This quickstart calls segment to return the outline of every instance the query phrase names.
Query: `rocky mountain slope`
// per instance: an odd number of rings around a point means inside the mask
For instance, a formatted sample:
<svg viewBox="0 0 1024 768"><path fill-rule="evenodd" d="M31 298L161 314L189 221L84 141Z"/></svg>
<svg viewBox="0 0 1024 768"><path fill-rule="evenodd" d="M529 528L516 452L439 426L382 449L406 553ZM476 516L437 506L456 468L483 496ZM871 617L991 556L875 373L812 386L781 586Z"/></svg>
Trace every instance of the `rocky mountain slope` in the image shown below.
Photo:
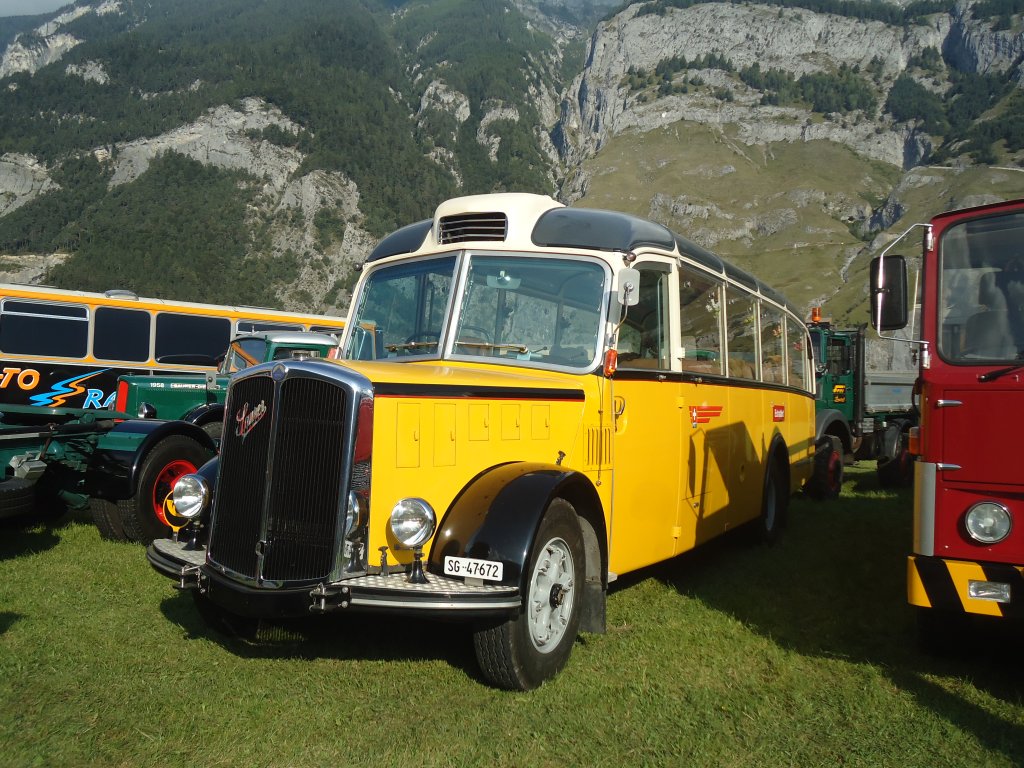
<svg viewBox="0 0 1024 768"><path fill-rule="evenodd" d="M556 192L569 203L627 210L660 220L750 269L803 305L826 303L826 312L851 321L865 319L863 264L889 230L953 205L1020 196L1022 152L1010 139L979 144L976 126L1013 112L1024 77L1024 39L1020 13L1001 13L991 0L924 7L872 4L875 19L829 14L823 2L789 6L650 1L614 9L609 1L442 3L366 2L362 10L378 45L392 45L402 73L386 77L391 109L407 116L386 126L420 149L416 165L377 171L362 166L377 157L341 158L318 143L334 128L281 88L301 89L295 80L240 92L224 85L232 76L187 65L198 31L179 39L140 34L158 25L158 0L80 1L40 26L13 39L0 56L0 112L33 103L31 89L67 89L80 112L48 117L38 105L30 118L68 136L69 121L88 126L98 139L76 136L77 146L44 149L0 118L0 263L8 278L54 279L54 262L88 257L82 248L31 250L30 221L50 201L69 193L68 157L91 157L110 196L145 183L155 158L174 152L206 167L247 177L246 226L252 234L243 259L288 262L274 290L286 308L342 311L356 265L382 234L380 206L389 185L420 192L391 216L423 218L443 196L500 189ZM125 136L77 96L119 91L156 130ZM127 41L136 46L132 55L156 62L139 82L126 82ZM967 77L980 77L993 96L963 117L966 94L979 86ZM204 7L211 18L246 12L244 4L222 0ZM366 79L358 63L328 62L342 77ZM367 103L361 131L384 130ZM86 225L93 209L84 203L66 216ZM192 117L174 122L165 115L183 104ZM458 23L477 24L477 37L458 34ZM490 12L487 23L472 20L478 11ZM893 96L910 92L909 108ZM926 111L942 108L945 123Z"/></svg>

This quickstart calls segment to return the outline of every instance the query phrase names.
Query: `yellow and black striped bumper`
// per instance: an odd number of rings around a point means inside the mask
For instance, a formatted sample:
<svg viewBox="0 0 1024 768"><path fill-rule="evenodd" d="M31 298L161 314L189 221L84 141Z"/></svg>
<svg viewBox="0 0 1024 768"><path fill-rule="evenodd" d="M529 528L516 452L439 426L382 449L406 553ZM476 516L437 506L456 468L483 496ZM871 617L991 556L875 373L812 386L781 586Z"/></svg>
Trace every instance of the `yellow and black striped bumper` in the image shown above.
<svg viewBox="0 0 1024 768"><path fill-rule="evenodd" d="M949 611L970 613L1000 617L1024 617L1024 567L1001 564L970 562L912 555L908 557L907 568L908 602L913 605ZM977 592L987 593L992 590L978 588L993 585L1008 585L1009 602L1003 602L993 599L972 596L972 584Z"/></svg>

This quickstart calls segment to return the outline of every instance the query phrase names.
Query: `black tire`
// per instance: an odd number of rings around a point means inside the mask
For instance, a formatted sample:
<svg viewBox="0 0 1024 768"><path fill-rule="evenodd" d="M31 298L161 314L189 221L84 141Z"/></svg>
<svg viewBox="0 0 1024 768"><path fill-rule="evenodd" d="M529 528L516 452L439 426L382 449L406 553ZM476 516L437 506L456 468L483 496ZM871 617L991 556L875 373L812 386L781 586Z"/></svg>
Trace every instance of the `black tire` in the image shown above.
<svg viewBox="0 0 1024 768"><path fill-rule="evenodd" d="M154 539L170 536L173 531L162 518L163 501L170 492L173 481L182 475L196 470L213 456L213 452L192 438L181 435L170 435L154 445L143 461L135 494L131 499L118 500L118 508L125 536L128 540L149 545Z"/></svg>
<svg viewBox="0 0 1024 768"><path fill-rule="evenodd" d="M89 507L92 518L103 539L118 541L127 541L122 522L120 513L116 504L104 499L90 498Z"/></svg>
<svg viewBox="0 0 1024 768"><path fill-rule="evenodd" d="M196 609L205 624L218 633L226 637L247 640L256 640L260 623L259 619L241 616L225 609L212 601L197 589L190 590Z"/></svg>
<svg viewBox="0 0 1024 768"><path fill-rule="evenodd" d="M29 481L18 478L12 478L0 482L0 520L22 519L31 516L35 510L36 497L34 485Z"/></svg>
<svg viewBox="0 0 1024 768"><path fill-rule="evenodd" d="M901 420L895 420L887 426L883 435L881 449L877 462L877 476L881 486L891 488L904 486L909 484L913 476L913 461L909 451L909 422Z"/></svg>
<svg viewBox="0 0 1024 768"><path fill-rule="evenodd" d="M530 690L555 676L565 665L573 648L579 629L585 572L583 539L576 513L572 505L562 499L554 499L545 513L526 564L524 606L518 613L498 624L481 625L474 633L474 645L478 662L484 677L495 686L509 690Z"/></svg>
<svg viewBox="0 0 1024 768"><path fill-rule="evenodd" d="M816 445L813 473L805 488L808 494L813 498L821 500L829 500L838 498L841 493L844 476L844 464L842 443L838 437L827 435L821 438Z"/></svg>
<svg viewBox="0 0 1024 768"><path fill-rule="evenodd" d="M212 421L202 425L202 428L217 445L222 438L223 426L223 421Z"/></svg>
<svg viewBox="0 0 1024 768"><path fill-rule="evenodd" d="M788 510L788 484L777 459L777 453L773 451L770 455L766 466L760 515L751 523L749 530L754 541L761 543L771 543L776 540L785 524Z"/></svg>

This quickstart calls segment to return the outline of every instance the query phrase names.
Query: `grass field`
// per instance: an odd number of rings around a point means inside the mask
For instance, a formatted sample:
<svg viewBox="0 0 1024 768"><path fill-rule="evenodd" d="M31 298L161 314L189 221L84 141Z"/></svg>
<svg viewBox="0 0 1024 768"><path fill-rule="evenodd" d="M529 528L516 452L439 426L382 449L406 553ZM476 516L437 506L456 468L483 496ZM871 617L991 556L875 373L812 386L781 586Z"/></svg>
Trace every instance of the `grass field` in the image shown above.
<svg viewBox="0 0 1024 768"><path fill-rule="evenodd" d="M93 526L70 519L53 528L4 528L0 545L0 764L7 766L559 766L1014 766L1024 759L1024 670L1021 634L1005 627L980 628L969 654L938 660L915 650L913 618L904 602L904 559L910 538L910 491L882 492L869 465L850 469L843 499L826 505L795 497L786 534L774 547L749 546L738 539L720 540L691 555L618 580L608 600L609 633L580 639L564 673L535 692L510 695L481 683L465 626L349 615L257 645L225 640L203 627L189 599L149 567L140 547L102 541Z"/></svg>

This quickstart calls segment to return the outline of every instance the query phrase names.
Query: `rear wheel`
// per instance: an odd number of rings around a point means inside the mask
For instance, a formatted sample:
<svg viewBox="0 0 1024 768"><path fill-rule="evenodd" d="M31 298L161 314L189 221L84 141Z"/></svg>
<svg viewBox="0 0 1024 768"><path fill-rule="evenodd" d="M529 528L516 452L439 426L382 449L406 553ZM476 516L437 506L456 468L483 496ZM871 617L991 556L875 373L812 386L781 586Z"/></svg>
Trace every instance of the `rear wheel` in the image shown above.
<svg viewBox="0 0 1024 768"><path fill-rule="evenodd" d="M110 540L127 541L124 530L119 509L115 503L100 498L90 498L89 503L90 512L93 520L99 531L102 538Z"/></svg>
<svg viewBox="0 0 1024 768"><path fill-rule="evenodd" d="M555 676L566 664L578 634L584 579L584 553L582 535L574 507L563 499L555 499L549 506L542 520L527 563L523 608L514 616L496 625L483 625L474 633L474 644L478 661L484 676L494 685L508 690L530 690Z"/></svg>
<svg viewBox="0 0 1024 768"><path fill-rule="evenodd" d="M223 421L213 421L202 425L202 428L211 439L218 443L222 437L223 425Z"/></svg>
<svg viewBox="0 0 1024 768"><path fill-rule="evenodd" d="M877 474L880 484L884 487L897 487L907 485L912 478L913 463L909 448L909 422L902 420L895 420L886 427L883 437L881 450L877 462Z"/></svg>
<svg viewBox="0 0 1024 768"><path fill-rule="evenodd" d="M34 512L36 498L34 485L27 480L16 478L0 481L0 520L7 519L21 518L29 516Z"/></svg>
<svg viewBox="0 0 1024 768"><path fill-rule="evenodd" d="M784 524L788 507L788 486L779 461L776 460L777 455L774 451L769 457L765 473L761 511L757 519L751 523L750 530L754 540L767 543L775 541L778 537L781 528Z"/></svg>
<svg viewBox="0 0 1024 768"><path fill-rule="evenodd" d="M212 457L213 453L194 439L181 435L172 435L157 443L146 456L143 462L135 495L131 498L119 501L118 506L125 536L132 541L148 544L157 538L169 536L172 532L164 511L164 503L171 491L175 482L182 476L193 472Z"/></svg>
<svg viewBox="0 0 1024 768"><path fill-rule="evenodd" d="M839 438L831 435L825 435L817 442L814 460L813 474L806 486L808 494L817 499L837 499L841 493L844 471L842 443Z"/></svg>

